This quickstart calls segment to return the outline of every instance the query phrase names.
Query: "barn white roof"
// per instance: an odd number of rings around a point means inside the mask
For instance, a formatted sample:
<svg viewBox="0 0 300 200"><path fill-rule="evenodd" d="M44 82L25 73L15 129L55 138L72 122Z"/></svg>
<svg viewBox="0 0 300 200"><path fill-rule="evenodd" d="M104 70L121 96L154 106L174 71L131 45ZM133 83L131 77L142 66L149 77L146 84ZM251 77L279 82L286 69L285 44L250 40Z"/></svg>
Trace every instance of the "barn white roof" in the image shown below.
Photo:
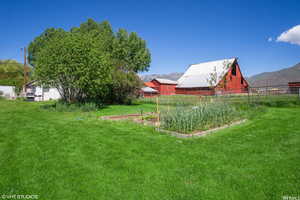
<svg viewBox="0 0 300 200"><path fill-rule="evenodd" d="M144 92L146 92L157 93L158 91L152 88L148 87L144 87L140 89Z"/></svg>
<svg viewBox="0 0 300 200"><path fill-rule="evenodd" d="M186 88L201 87L205 87L214 86L219 83L219 82L228 71L227 64L231 65L234 63L233 62L237 59L234 58L230 59L226 59L208 62L190 65L190 66L187 71L183 74L177 82L178 82L177 88ZM211 74L216 74L217 79L213 85L209 82L212 76Z"/></svg>
<svg viewBox="0 0 300 200"><path fill-rule="evenodd" d="M154 79L163 84L178 84L176 83L178 82L174 81L168 79L156 78Z"/></svg>

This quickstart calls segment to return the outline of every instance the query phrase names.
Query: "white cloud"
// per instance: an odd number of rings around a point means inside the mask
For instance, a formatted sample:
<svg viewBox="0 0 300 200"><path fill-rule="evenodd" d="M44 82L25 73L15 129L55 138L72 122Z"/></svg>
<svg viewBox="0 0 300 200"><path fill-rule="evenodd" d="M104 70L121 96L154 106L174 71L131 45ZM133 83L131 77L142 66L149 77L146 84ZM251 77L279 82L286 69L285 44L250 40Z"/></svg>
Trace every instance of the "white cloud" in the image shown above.
<svg viewBox="0 0 300 200"><path fill-rule="evenodd" d="M278 36L276 41L281 42L288 42L288 43L300 45L300 25L296 25L298 26L295 26L288 30L284 32L279 36Z"/></svg>
<svg viewBox="0 0 300 200"><path fill-rule="evenodd" d="M272 37L269 37L268 40L268 42L272 42L273 38L272 40Z"/></svg>

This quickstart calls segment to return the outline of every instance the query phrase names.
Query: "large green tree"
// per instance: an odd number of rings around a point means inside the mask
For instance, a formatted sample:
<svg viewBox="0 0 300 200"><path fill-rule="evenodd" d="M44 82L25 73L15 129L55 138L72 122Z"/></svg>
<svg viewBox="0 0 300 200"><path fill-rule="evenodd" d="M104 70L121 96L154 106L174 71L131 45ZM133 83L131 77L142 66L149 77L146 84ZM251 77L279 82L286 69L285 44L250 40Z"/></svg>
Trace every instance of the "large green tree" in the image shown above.
<svg viewBox="0 0 300 200"><path fill-rule="evenodd" d="M90 19L78 27L74 27L69 31L65 31L61 29L48 29L34 40L29 46L29 61L35 68L35 78L42 84L54 86L59 90L64 100L68 102L77 102L94 101L108 103L128 103L136 96L137 92L141 86L141 82L136 73L148 70L151 61L151 57L145 41L140 38L136 33L129 33L122 28L118 32L114 33L110 24L106 21L98 23Z"/></svg>
<svg viewBox="0 0 300 200"><path fill-rule="evenodd" d="M23 64L16 62L18 61L12 60L0 60L0 85L15 86L16 92L19 93L22 89L24 82L24 68ZM29 74L27 75L30 75L31 71L31 68L27 66L26 68L28 68L26 70Z"/></svg>

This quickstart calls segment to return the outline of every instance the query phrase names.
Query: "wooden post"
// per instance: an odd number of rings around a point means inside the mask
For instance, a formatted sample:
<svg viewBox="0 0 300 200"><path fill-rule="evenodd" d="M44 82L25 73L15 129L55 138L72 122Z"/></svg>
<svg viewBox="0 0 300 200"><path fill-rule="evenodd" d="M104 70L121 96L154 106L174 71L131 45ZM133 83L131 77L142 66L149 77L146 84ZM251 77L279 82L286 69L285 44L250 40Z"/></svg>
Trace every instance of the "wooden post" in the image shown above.
<svg viewBox="0 0 300 200"><path fill-rule="evenodd" d="M168 95L167 99L168 97L168 103L167 101L168 107L167 106L168 109L168 114L170 110L170 97Z"/></svg>
<svg viewBox="0 0 300 200"><path fill-rule="evenodd" d="M20 49L24 51L24 59L23 74L23 80L24 78L23 83L23 94L26 98L26 92L27 76L27 68L26 70L27 62L27 54L26 47L23 47L25 48Z"/></svg>
<svg viewBox="0 0 300 200"><path fill-rule="evenodd" d="M250 87L249 85L247 89L248 93L247 91L248 95L248 107L250 104L250 98L249 91L250 93L249 89L250 91Z"/></svg>
<svg viewBox="0 0 300 200"><path fill-rule="evenodd" d="M157 109L156 107L157 111L157 126L159 130L160 121L159 110L159 100L157 95L156 99Z"/></svg>
<svg viewBox="0 0 300 200"><path fill-rule="evenodd" d="M144 118L143 113L143 109L141 109L141 112L142 124L144 124Z"/></svg>

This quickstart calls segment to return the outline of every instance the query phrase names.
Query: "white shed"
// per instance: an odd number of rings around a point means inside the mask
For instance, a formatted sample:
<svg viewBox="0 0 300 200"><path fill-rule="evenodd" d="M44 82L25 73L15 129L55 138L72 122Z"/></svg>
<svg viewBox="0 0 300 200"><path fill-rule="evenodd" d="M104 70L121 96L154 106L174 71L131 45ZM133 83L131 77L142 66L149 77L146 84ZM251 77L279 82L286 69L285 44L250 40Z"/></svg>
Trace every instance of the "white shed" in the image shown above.
<svg viewBox="0 0 300 200"><path fill-rule="evenodd" d="M59 92L56 88L49 88L36 85L36 83L35 82L31 82L26 85L26 96L28 100L37 101L43 101L56 100L61 98L61 96Z"/></svg>
<svg viewBox="0 0 300 200"><path fill-rule="evenodd" d="M15 92L15 87L13 86L1 86L0 84L0 91L1 91L0 93L4 93L1 95L8 99L15 99L17 96Z"/></svg>

